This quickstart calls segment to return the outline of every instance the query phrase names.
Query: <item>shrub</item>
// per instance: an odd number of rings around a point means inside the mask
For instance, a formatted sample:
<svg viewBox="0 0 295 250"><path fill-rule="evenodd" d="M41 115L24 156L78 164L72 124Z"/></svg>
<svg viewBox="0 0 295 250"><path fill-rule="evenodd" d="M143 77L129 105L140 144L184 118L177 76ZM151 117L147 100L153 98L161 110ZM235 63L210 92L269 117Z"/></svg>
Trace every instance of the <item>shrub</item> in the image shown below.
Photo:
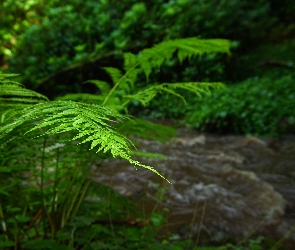
<svg viewBox="0 0 295 250"><path fill-rule="evenodd" d="M290 132L294 132L295 124L295 112L294 108L295 94L295 90L294 77L290 75L274 80L267 78L255 78L249 79L239 84L231 86L229 88L216 91L210 96L202 98L198 98L194 104L190 108L187 118L188 122L195 128L205 131L228 133L257 134L264 135L276 135Z"/></svg>

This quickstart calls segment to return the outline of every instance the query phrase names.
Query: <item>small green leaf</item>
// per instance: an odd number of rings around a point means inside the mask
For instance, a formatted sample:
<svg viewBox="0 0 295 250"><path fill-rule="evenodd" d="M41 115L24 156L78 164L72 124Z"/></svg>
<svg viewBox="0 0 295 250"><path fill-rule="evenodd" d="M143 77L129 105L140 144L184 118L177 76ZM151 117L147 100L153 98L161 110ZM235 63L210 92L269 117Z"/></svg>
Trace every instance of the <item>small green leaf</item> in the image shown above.
<svg viewBox="0 0 295 250"><path fill-rule="evenodd" d="M150 215L150 219L152 222L156 227L160 227L165 221L165 216L162 214L157 213L153 213Z"/></svg>

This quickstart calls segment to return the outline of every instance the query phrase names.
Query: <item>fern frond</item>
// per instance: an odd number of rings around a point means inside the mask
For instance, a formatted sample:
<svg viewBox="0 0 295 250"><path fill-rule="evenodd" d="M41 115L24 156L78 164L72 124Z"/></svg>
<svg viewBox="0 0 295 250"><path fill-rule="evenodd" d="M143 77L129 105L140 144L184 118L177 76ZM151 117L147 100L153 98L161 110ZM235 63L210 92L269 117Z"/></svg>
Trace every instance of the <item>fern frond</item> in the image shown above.
<svg viewBox="0 0 295 250"><path fill-rule="evenodd" d="M15 77L19 75L20 74L12 74L4 73L0 71L0 83L11 83L21 85L20 83L13 81L12 81L6 78Z"/></svg>
<svg viewBox="0 0 295 250"><path fill-rule="evenodd" d="M110 67L105 67L107 68L104 68L110 76L114 84L113 88L109 91L108 95L105 98L103 103L101 104L105 105L110 99L112 97L115 92L117 94L116 95L121 97L131 92L131 91L134 87L134 86L138 73L141 72L141 69L137 69L134 67L130 67L124 75L122 75L122 72L118 69ZM131 55L131 53L128 54Z"/></svg>
<svg viewBox="0 0 295 250"><path fill-rule="evenodd" d="M73 132L77 134L70 140L82 140L79 144L90 142L90 149L96 149L96 152L110 152L114 158L118 156L129 161L132 165L146 168L165 178L150 166L146 166L138 161L132 159L133 150L134 146L130 140L116 131L116 129L109 124L129 118L128 116L120 114L119 112L113 109L94 104L81 103L72 101L55 101L44 103L36 104L26 108L21 111L16 111L10 117L12 121L0 127L0 141L6 138L10 132L19 127L24 126L25 123L36 124L33 128L29 129L25 134L35 131L43 131L47 128L47 132L41 132L35 137L39 137L43 135L50 135L68 132Z"/></svg>
<svg viewBox="0 0 295 250"><path fill-rule="evenodd" d="M132 90L134 87L134 83L136 82L137 76L142 70L138 68L137 69L138 63L137 56L129 52L125 53L124 54L124 71L129 73L126 76L126 82L131 88Z"/></svg>
<svg viewBox="0 0 295 250"><path fill-rule="evenodd" d="M110 91L111 89L109 83L104 81L98 80L89 80L84 83L90 83L95 85L102 93L106 93Z"/></svg>
<svg viewBox="0 0 295 250"><path fill-rule="evenodd" d="M5 99L5 96L8 96L10 101L11 98L9 97L14 97L16 98L15 102L16 101L20 102L23 97L25 103L28 99L31 101L38 102L38 100L48 101L48 99L44 96L34 91L29 90L25 88L20 85L12 84L1 84L0 87L0 96L1 100L5 100L8 101L6 97Z"/></svg>
<svg viewBox="0 0 295 250"><path fill-rule="evenodd" d="M138 63L137 56L129 52L125 52L123 56L124 56L124 69L126 72L132 68L134 68Z"/></svg>
<svg viewBox="0 0 295 250"><path fill-rule="evenodd" d="M48 98L34 91L25 88L19 83L8 79L6 78L11 77L18 76L15 74L4 74L0 72L0 107L5 107L7 108L19 106L24 106L29 104L33 104L41 102L44 102L48 101Z"/></svg>
<svg viewBox="0 0 295 250"><path fill-rule="evenodd" d="M137 60L141 68L144 72L147 78L148 78L153 68L159 68L164 62L172 57L175 52L177 52L178 59L182 62L185 58L190 58L193 56L201 55L207 53L230 53L230 41L223 39L210 39L188 38L183 39L178 39L165 41L154 46L154 47L141 51Z"/></svg>
<svg viewBox="0 0 295 250"><path fill-rule="evenodd" d="M162 175L156 170L153 167L149 166L143 164L138 161L134 160L130 160L129 162L136 167L137 166L145 168L153 172L158 175L162 178L166 180L168 183L172 183Z"/></svg>
<svg viewBox="0 0 295 250"><path fill-rule="evenodd" d="M119 69L111 67L103 67L103 68L109 75L114 83L117 83L122 77L122 73Z"/></svg>
<svg viewBox="0 0 295 250"><path fill-rule="evenodd" d="M125 97L131 100L132 99L138 100L141 104L145 106L158 94L166 93L171 94L179 98L186 104L186 102L182 95L178 94L175 90L180 89L184 89L188 91L192 92L199 96L203 94L210 94L210 90L215 89L217 89L225 87L225 85L221 83L214 83L198 82L200 83L194 82L189 82L187 83L165 83L158 85L152 86L140 91L133 95L126 95Z"/></svg>
<svg viewBox="0 0 295 250"><path fill-rule="evenodd" d="M125 95L127 96L134 90L135 82L139 73L144 72L147 79L154 68L159 68L176 53L178 58L181 62L186 58L190 59L191 57L201 55L207 53L230 53L230 41L223 39L210 39L188 38L184 38L184 39L168 40L154 46L154 47L142 50L137 56L131 53L124 53L124 67L125 73L122 77L122 73L120 70L112 68L105 68L111 77L114 83L114 86L105 99L103 105L107 103L110 97L115 94L119 96ZM149 88L149 89L139 93L135 99L140 98L145 104L153 98L158 92L167 92L180 98L185 102L182 96L173 90L162 85L159 87ZM125 107L126 103L121 106ZM198 93L203 91L201 89Z"/></svg>
<svg viewBox="0 0 295 250"><path fill-rule="evenodd" d="M122 96L130 97L135 88L135 84L138 74L142 72L145 74L147 79L154 68L159 68L164 62L168 60L177 52L178 59L182 62L186 58L190 59L191 57L208 53L230 53L230 41L223 39L210 39L188 38L180 39L165 41L151 48L142 50L137 56L128 52L124 54L124 76L120 69L109 67L102 68L108 73L112 80L114 85L111 90L107 89L108 84L105 82L97 80L91 80L87 82L96 84L99 89L104 93L108 92L103 101L102 105L110 104L110 101L113 96L117 96L121 100ZM171 88L163 85L158 86L160 87L152 87L137 94L135 99L139 98L144 105L152 99L158 92L167 92L180 98L185 102L183 97ZM126 104L125 102L122 106L123 108ZM186 89L186 86L181 87ZM199 92L198 93L202 92L202 88ZM188 87L187 90L191 90ZM177 88L182 88L178 86Z"/></svg>

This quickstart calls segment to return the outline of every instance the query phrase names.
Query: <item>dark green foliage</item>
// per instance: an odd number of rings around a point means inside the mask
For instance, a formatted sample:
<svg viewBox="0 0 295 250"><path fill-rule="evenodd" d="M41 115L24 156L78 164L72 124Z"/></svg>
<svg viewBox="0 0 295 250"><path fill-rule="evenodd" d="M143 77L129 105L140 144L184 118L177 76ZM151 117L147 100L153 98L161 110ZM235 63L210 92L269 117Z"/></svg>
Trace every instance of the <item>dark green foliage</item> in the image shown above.
<svg viewBox="0 0 295 250"><path fill-rule="evenodd" d="M74 85L81 81L96 77L101 73L99 66L119 66L121 62L122 52L129 51L136 53L145 48L164 40L188 37L214 38L218 37L245 41L248 47L248 41L256 41L265 36L266 31L276 20L276 16L270 16L270 6L268 1L264 0L252 2L231 0L221 1L217 0L209 1L202 0L154 1L145 1L139 2L131 0L117 2L109 1L95 1L91 0L83 1L72 0L68 1L48 1L45 5L37 4L30 5L31 12L25 12L30 21L25 30L21 29L15 44L8 46L10 51L9 68L12 72L20 72L22 81L32 87L46 89L46 85L54 83L63 84L69 86L61 88L61 92L70 89L70 91L79 91L78 87ZM186 62L182 67L174 61L172 71L176 71L173 81L183 81L180 77L182 71L187 70L185 81L219 81L224 79L224 73L211 69L216 67L215 64L222 64L218 69L222 71L224 67L224 58L218 56L212 61L212 57L208 58L196 59L192 62ZM157 77L166 77L170 73L162 71ZM15 30L10 31L15 39ZM220 79L216 79L217 72Z"/></svg>
<svg viewBox="0 0 295 250"><path fill-rule="evenodd" d="M293 14L295 10L295 6L293 1L287 0L283 0L279 2L275 0L271 0L269 1L270 3L271 11L272 15L277 16L281 22L286 23L294 22Z"/></svg>
<svg viewBox="0 0 295 250"><path fill-rule="evenodd" d="M232 77L237 81L242 81L248 78L257 76L262 77L267 76L267 77L276 79L281 77L285 75L289 75L294 72L295 62L295 39L289 39L291 40L282 41L279 43L269 42L260 46L254 48L246 54L242 56L237 56L233 55L231 69L232 73Z"/></svg>
<svg viewBox="0 0 295 250"><path fill-rule="evenodd" d="M242 83L228 87L228 88L214 92L211 96L197 99L193 106L190 107L190 111L187 117L190 124L194 127L205 131L249 134L274 135L295 131L295 112L294 108L295 98L295 80L293 76L286 76L275 80L266 77L261 79L257 78L249 79Z"/></svg>

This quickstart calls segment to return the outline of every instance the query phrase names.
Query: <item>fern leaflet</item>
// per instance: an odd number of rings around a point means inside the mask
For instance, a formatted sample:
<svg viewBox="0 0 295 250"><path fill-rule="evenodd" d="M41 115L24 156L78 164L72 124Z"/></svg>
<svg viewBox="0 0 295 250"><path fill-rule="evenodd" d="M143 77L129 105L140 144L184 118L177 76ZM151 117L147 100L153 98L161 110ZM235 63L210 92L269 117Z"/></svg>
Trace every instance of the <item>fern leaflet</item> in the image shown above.
<svg viewBox="0 0 295 250"><path fill-rule="evenodd" d="M139 91L133 95L126 95L125 97L129 99L133 99L137 100L142 103L142 105L146 106L157 94L162 93L168 93L180 98L185 103L186 103L185 99L179 94L174 90L180 89L184 89L188 91L192 92L199 96L201 96L201 94L210 94L210 90L213 88L223 88L225 85L221 83L207 83L203 82L197 83L193 82L189 82L187 83L165 83L158 85L152 86L140 91Z"/></svg>

